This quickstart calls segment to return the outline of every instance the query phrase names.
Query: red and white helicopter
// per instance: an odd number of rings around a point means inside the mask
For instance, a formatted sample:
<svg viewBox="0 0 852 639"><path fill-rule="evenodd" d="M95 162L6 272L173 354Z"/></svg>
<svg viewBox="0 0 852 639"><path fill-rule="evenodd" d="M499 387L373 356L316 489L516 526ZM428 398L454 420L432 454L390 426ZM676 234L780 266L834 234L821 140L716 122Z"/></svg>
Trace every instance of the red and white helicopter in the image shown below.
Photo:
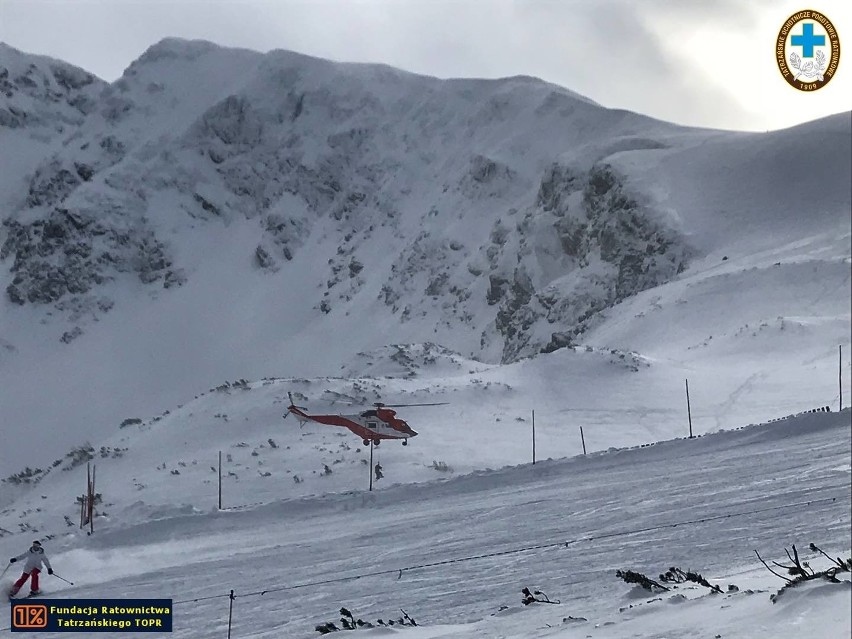
<svg viewBox="0 0 852 639"><path fill-rule="evenodd" d="M379 402L373 403L374 408L351 414L309 414L306 408L295 405L292 395L288 393L290 404L284 418L292 413L302 425L309 421L346 428L361 438L365 446L371 443L377 447L383 439L401 439L403 445L407 445L407 439L419 434L411 428L405 420L396 417L396 412L391 408L418 406L433 406L446 404L446 402L409 404L386 404Z"/></svg>

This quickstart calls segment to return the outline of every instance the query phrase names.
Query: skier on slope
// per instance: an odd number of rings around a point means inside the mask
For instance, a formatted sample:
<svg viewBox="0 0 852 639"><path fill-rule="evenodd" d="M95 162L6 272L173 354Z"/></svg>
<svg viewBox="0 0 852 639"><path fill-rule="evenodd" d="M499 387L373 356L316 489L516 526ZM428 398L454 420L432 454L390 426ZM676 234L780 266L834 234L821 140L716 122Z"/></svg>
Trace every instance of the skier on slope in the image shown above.
<svg viewBox="0 0 852 639"><path fill-rule="evenodd" d="M11 558L8 562L13 563L22 560L26 560L22 575L13 585L12 589L9 593L10 597L15 596L19 590L30 577L31 580L30 595L35 595L39 594L39 575L43 564L47 567L49 576L53 574L53 570L49 561L39 541L35 540L28 551L16 557Z"/></svg>

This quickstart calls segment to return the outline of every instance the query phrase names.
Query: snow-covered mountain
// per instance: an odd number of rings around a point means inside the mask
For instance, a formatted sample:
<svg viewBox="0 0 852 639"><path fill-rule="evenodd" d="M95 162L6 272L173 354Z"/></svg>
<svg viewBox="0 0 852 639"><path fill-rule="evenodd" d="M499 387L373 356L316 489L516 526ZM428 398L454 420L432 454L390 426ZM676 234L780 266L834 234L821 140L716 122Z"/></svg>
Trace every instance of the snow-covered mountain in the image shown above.
<svg viewBox="0 0 852 639"><path fill-rule="evenodd" d="M0 239L0 370L5 433L0 472L19 470L23 453L31 463L34 439L51 458L112 431L125 417L156 415L229 378L369 376L368 364L397 375L396 352L419 352L427 342L458 363L465 384L495 364L519 366L530 381L563 396L563 407L627 409L632 396L667 407L672 417L643 428L630 443L674 431L683 377L703 378L709 426L731 426L834 401L837 344L849 344L850 117L842 114L783 131L759 134L686 129L628 112L608 109L560 87L524 76L499 80L437 80L381 66L334 63L283 51L265 54L170 38L154 45L111 85L66 64L0 46L1 227ZM634 390L625 394L623 374L590 376L591 384L554 387L554 379L581 379L612 358L625 362ZM613 416L617 431L630 423Z"/></svg>
<svg viewBox="0 0 852 639"><path fill-rule="evenodd" d="M772 604L768 596L783 585L752 553L783 563L790 543L818 570L831 562L806 544L849 557L850 409L837 414L839 364L844 404L850 404L850 164L852 129L848 113L765 135L686 129L601 105L533 78L438 80L375 65L338 64L281 51L259 53L171 39L153 46L111 85L65 63L0 47L0 553L18 554L33 537L44 540L56 571L43 588L56 597L173 597L176 637L224 636L230 611L237 637L309 637L345 605L367 621L410 613L421 626L363 630L367 636L612 638L626 636L847 637L852 627L849 574L800 585ZM406 447L388 441L372 451L347 430L283 419L291 394L313 411L350 412L373 402L430 404L399 409L418 434ZM673 565L701 572L725 593L712 595L692 582L648 594L618 580L615 570L638 570L653 577ZM95 535L86 536L77 524L88 461L97 467ZM547 592L559 604L521 604L524 586ZM217 508L218 455L222 454L222 511ZM371 459L385 470L370 493ZM537 464L531 466L533 423Z"/></svg>

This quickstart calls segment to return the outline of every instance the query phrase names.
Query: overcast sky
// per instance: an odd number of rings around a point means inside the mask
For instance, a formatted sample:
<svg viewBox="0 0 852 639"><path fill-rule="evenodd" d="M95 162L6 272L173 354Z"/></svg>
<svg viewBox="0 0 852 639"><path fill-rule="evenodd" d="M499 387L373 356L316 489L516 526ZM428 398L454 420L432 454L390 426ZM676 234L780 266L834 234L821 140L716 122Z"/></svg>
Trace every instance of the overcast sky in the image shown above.
<svg viewBox="0 0 852 639"><path fill-rule="evenodd" d="M382 62L411 71L444 77L496 77L524 74L555 82L607 106L628 109L682 124L752 130L776 129L852 108L852 1L830 0L812 3L793 0L441 0L0 0L0 40L24 51L48 55L68 61L112 81L149 46L167 36L209 40L219 44L259 50L286 49L339 61ZM830 18L841 36L841 61L838 74L826 88L814 93L799 93L783 80L774 61L774 41L786 18L811 4Z"/></svg>

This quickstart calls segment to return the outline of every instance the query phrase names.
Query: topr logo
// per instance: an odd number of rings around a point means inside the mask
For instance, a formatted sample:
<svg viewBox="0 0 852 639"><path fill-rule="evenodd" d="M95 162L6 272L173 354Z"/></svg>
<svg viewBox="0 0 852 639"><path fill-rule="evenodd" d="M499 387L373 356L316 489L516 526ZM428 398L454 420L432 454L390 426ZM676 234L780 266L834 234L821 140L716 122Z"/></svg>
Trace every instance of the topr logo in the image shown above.
<svg viewBox="0 0 852 639"><path fill-rule="evenodd" d="M834 76L838 68L840 57L840 43L837 31L832 23L825 15L813 10L802 10L789 17L784 23L778 35L776 43L776 60L780 71L785 80L793 87L801 91L813 91L823 88Z"/></svg>

